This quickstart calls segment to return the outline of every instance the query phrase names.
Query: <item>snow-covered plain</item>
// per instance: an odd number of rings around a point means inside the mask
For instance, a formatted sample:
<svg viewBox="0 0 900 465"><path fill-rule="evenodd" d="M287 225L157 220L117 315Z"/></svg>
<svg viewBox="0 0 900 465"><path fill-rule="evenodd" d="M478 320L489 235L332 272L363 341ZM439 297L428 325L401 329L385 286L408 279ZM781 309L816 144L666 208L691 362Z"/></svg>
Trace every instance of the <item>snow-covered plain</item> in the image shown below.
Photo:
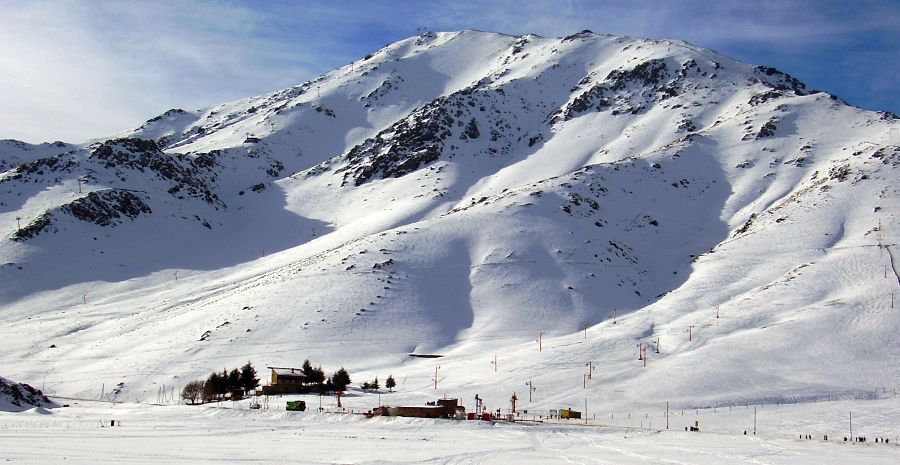
<svg viewBox="0 0 900 465"><path fill-rule="evenodd" d="M670 430L665 428L665 412L604 412L595 419L505 423L379 417L371 419L350 414L283 411L284 402L272 399L269 410L248 410L246 404L236 403L221 407L160 406L131 404L112 405L81 401L50 415L33 411L18 415L0 412L0 460L22 464L69 463L73 464L106 463L154 464L161 463L283 462L313 464L357 463L362 464L424 463L433 464L560 464L711 464L736 463L771 464L895 464L900 456L900 447L893 436L888 444L874 442L875 433L895 428L897 402L873 401L862 407L856 403L838 402L757 407L757 435L752 430L753 409L744 408L670 412ZM847 433L849 408L854 408L854 435L867 435L868 443L842 442ZM684 428L699 419L702 432L684 432ZM349 402L361 404L375 400L374 395Z"/></svg>
<svg viewBox="0 0 900 465"><path fill-rule="evenodd" d="M896 437L900 349L896 252L900 133L895 115L855 109L772 68L755 67L688 44L583 33L557 39L465 31L417 35L297 87L199 110L172 110L123 135L77 145L0 142L0 316L0 374L59 396L149 403L190 381L252 360L265 378L264 366L299 366L307 357L330 373L344 365L356 383L391 374L398 380L398 402L421 403L442 395L472 399L477 392L494 408L504 408L513 391L526 398L528 381L538 388L535 410L590 407L600 412L658 412L667 401L673 409L802 403L798 414L818 415L814 406L841 405L827 421L839 425L844 410L883 410L884 436ZM186 407L151 408L115 406L162 428L179 417L201 429L220 414L266 422L299 421L322 434L342 427L362 434L373 425L417 425L441 435L444 423L280 417ZM612 440L619 431L513 426L489 428L485 448L510 434L518 448L535 431L548 431L547 459L569 438L584 434ZM718 444L753 462L767 443L740 437ZM792 428L783 428L772 450L821 451L819 446L791 442ZM454 444L479 445L462 438L485 428L452 426ZM645 441L695 441L679 433L639 434ZM49 418L88 418L91 411L56 409ZM581 439L566 444L581 452L610 452ZM864 449L838 446L822 460ZM409 354L441 355L426 360Z"/></svg>

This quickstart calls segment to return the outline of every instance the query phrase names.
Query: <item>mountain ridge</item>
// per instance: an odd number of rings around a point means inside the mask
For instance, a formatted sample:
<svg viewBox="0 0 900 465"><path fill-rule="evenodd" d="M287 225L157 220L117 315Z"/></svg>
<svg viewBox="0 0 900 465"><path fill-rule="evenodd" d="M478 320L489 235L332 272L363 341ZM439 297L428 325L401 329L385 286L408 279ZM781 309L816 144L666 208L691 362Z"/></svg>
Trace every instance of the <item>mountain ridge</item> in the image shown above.
<svg viewBox="0 0 900 465"><path fill-rule="evenodd" d="M78 146L47 144L35 148L7 142L0 159L0 215L5 224L25 219L0 246L0 309L7 327L5 347L11 376L31 381L46 364L83 374L60 390L83 393L99 378L125 383L119 395L146 399L146 382L173 382L209 371L209 360L241 363L252 354L277 367L310 355L367 372L382 369L420 371L425 362L405 360L413 352L454 354L446 362L479 374L481 353L500 350L536 364L523 372L546 377L549 370L577 373L579 369L529 352L529 341L543 331L551 341L571 338L585 327L603 335L594 347L577 346L561 358L603 360L612 375L601 383L605 390L677 379L675 393L644 387L635 391L696 402L724 392L731 400L782 393L806 399L865 392L856 383L896 384L900 373L878 366L898 354L897 344L880 347L866 338L887 339L898 323L883 307L890 283L874 279L896 236L896 168L900 160L900 141L893 116L856 109L773 68L744 64L689 44L580 33L558 39L464 31L411 37L299 86L196 111L170 110L128 133ZM683 329L696 326L703 335L695 346L678 341L651 374L627 363L629 347L663 338L681 339ZM810 340L803 327L820 327L855 345L839 356L836 342ZM820 350L798 349L822 368L792 374L795 340ZM829 310L836 307L879 323L847 322ZM457 382L458 389L506 389L511 379L491 388L471 380ZM708 318L712 307L734 311L726 320ZM760 347L751 339L772 334L773 348ZM713 351L726 354L722 362L697 362ZM343 348L349 340L365 351L349 356ZM870 281L861 282L862 262L870 262ZM766 355L746 359L751 348ZM560 387L557 397L577 395Z"/></svg>

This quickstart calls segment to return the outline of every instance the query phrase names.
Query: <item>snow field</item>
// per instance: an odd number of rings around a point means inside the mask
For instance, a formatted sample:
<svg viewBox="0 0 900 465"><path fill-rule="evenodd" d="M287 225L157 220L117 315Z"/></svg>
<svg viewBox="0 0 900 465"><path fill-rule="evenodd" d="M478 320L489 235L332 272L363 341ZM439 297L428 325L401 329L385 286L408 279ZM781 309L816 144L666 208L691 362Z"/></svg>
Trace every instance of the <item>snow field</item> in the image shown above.
<svg viewBox="0 0 900 465"><path fill-rule="evenodd" d="M844 402L759 407L757 436L744 436L740 430L747 421L747 411L705 410L699 416L702 432L692 434L674 426L679 415L672 413L673 429L652 429L624 424L612 426L582 426L578 420L565 423L498 423L398 418L366 418L356 415L280 411L282 403L271 400L270 410L250 411L244 405L228 408L123 404L113 405L82 401L48 415L27 412L21 416L0 412L0 459L24 464L63 461L67 463L218 463L222 461L381 464L404 463L452 464L459 463L549 463L634 464L659 463L701 464L742 463L795 464L895 463L900 453L893 437L890 444L874 444L875 430L894 427L885 413L896 415L896 401ZM854 431L869 437L867 444L842 443L842 419L833 418L854 407ZM803 429L834 430L828 441L798 439ZM108 427L112 419L120 426ZM607 422L590 420L595 425Z"/></svg>

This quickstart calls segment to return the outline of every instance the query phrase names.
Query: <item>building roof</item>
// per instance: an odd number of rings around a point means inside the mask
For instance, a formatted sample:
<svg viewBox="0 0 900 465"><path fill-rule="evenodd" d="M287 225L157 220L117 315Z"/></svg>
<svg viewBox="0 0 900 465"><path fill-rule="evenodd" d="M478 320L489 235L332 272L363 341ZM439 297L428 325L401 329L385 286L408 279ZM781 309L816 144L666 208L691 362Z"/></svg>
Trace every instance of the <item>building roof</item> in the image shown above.
<svg viewBox="0 0 900 465"><path fill-rule="evenodd" d="M307 377L302 372L302 368L295 368L273 367L266 367L270 369L280 377L286 376L291 377Z"/></svg>

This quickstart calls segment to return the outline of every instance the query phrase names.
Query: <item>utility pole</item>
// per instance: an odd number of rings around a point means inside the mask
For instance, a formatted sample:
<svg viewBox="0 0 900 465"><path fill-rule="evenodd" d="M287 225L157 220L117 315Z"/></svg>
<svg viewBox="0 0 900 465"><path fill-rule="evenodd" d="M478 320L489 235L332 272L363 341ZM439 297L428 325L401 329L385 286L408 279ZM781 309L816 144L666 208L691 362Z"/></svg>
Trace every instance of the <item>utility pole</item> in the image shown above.
<svg viewBox="0 0 900 465"><path fill-rule="evenodd" d="M21 232L21 223L20 225L21 218L20 216L16 216L17 226L17 231Z"/></svg>
<svg viewBox="0 0 900 465"><path fill-rule="evenodd" d="M86 304L86 293L83 293L83 304L87 305Z"/></svg>
<svg viewBox="0 0 900 465"><path fill-rule="evenodd" d="M758 407L754 406L754 417L753 430L753 434L756 435L757 429L757 408Z"/></svg>
<svg viewBox="0 0 900 465"><path fill-rule="evenodd" d="M883 244L882 225L881 221L879 218L878 225L878 246L880 249L883 248Z"/></svg>
<svg viewBox="0 0 900 465"><path fill-rule="evenodd" d="M853 441L852 428L852 411L850 411L849 414L849 419L850 435L851 441Z"/></svg>
<svg viewBox="0 0 900 465"><path fill-rule="evenodd" d="M584 328L584 338L586 341L587 337L587 333L588 325L589 324L585 323Z"/></svg>
<svg viewBox="0 0 900 465"><path fill-rule="evenodd" d="M544 331L541 331L539 335L539 352L542 351L542 341L544 333Z"/></svg>
<svg viewBox="0 0 900 465"><path fill-rule="evenodd" d="M588 379L592 379L592 361L590 361L587 363L588 371Z"/></svg>
<svg viewBox="0 0 900 465"><path fill-rule="evenodd" d="M614 311L613 324L616 324L617 322L617 308L614 308Z"/></svg>
<svg viewBox="0 0 900 465"><path fill-rule="evenodd" d="M716 309L716 317L718 320L719 316L719 307L717 304Z"/></svg>
<svg viewBox="0 0 900 465"><path fill-rule="evenodd" d="M639 343L638 346L638 361L643 360L643 348L642 343Z"/></svg>
<svg viewBox="0 0 900 465"><path fill-rule="evenodd" d="M646 346L643 349L643 367L646 367L647 365Z"/></svg>
<svg viewBox="0 0 900 465"><path fill-rule="evenodd" d="M525 383L525 384L528 388L529 394L529 403L533 402L532 401L532 392L536 390L536 388L531 380L530 380Z"/></svg>
<svg viewBox="0 0 900 465"><path fill-rule="evenodd" d="M656 353L660 353L660 337L657 338Z"/></svg>
<svg viewBox="0 0 900 465"><path fill-rule="evenodd" d="M584 416L585 424L587 424L588 420L588 408L587 399L585 396L584 403Z"/></svg>
<svg viewBox="0 0 900 465"><path fill-rule="evenodd" d="M436 366L435 368L434 383L434 389L437 390L438 380L438 371L440 368L440 366Z"/></svg>
<svg viewBox="0 0 900 465"><path fill-rule="evenodd" d="M498 355L496 354L494 354L494 359L492 363L492 364L494 367L494 371L497 372L498 370Z"/></svg>
<svg viewBox="0 0 900 465"><path fill-rule="evenodd" d="M692 341L692 329L694 326L695 325L690 325L689 328L689 341Z"/></svg>
<svg viewBox="0 0 900 465"><path fill-rule="evenodd" d="M667 400L666 405L666 429L669 429L669 403Z"/></svg>

